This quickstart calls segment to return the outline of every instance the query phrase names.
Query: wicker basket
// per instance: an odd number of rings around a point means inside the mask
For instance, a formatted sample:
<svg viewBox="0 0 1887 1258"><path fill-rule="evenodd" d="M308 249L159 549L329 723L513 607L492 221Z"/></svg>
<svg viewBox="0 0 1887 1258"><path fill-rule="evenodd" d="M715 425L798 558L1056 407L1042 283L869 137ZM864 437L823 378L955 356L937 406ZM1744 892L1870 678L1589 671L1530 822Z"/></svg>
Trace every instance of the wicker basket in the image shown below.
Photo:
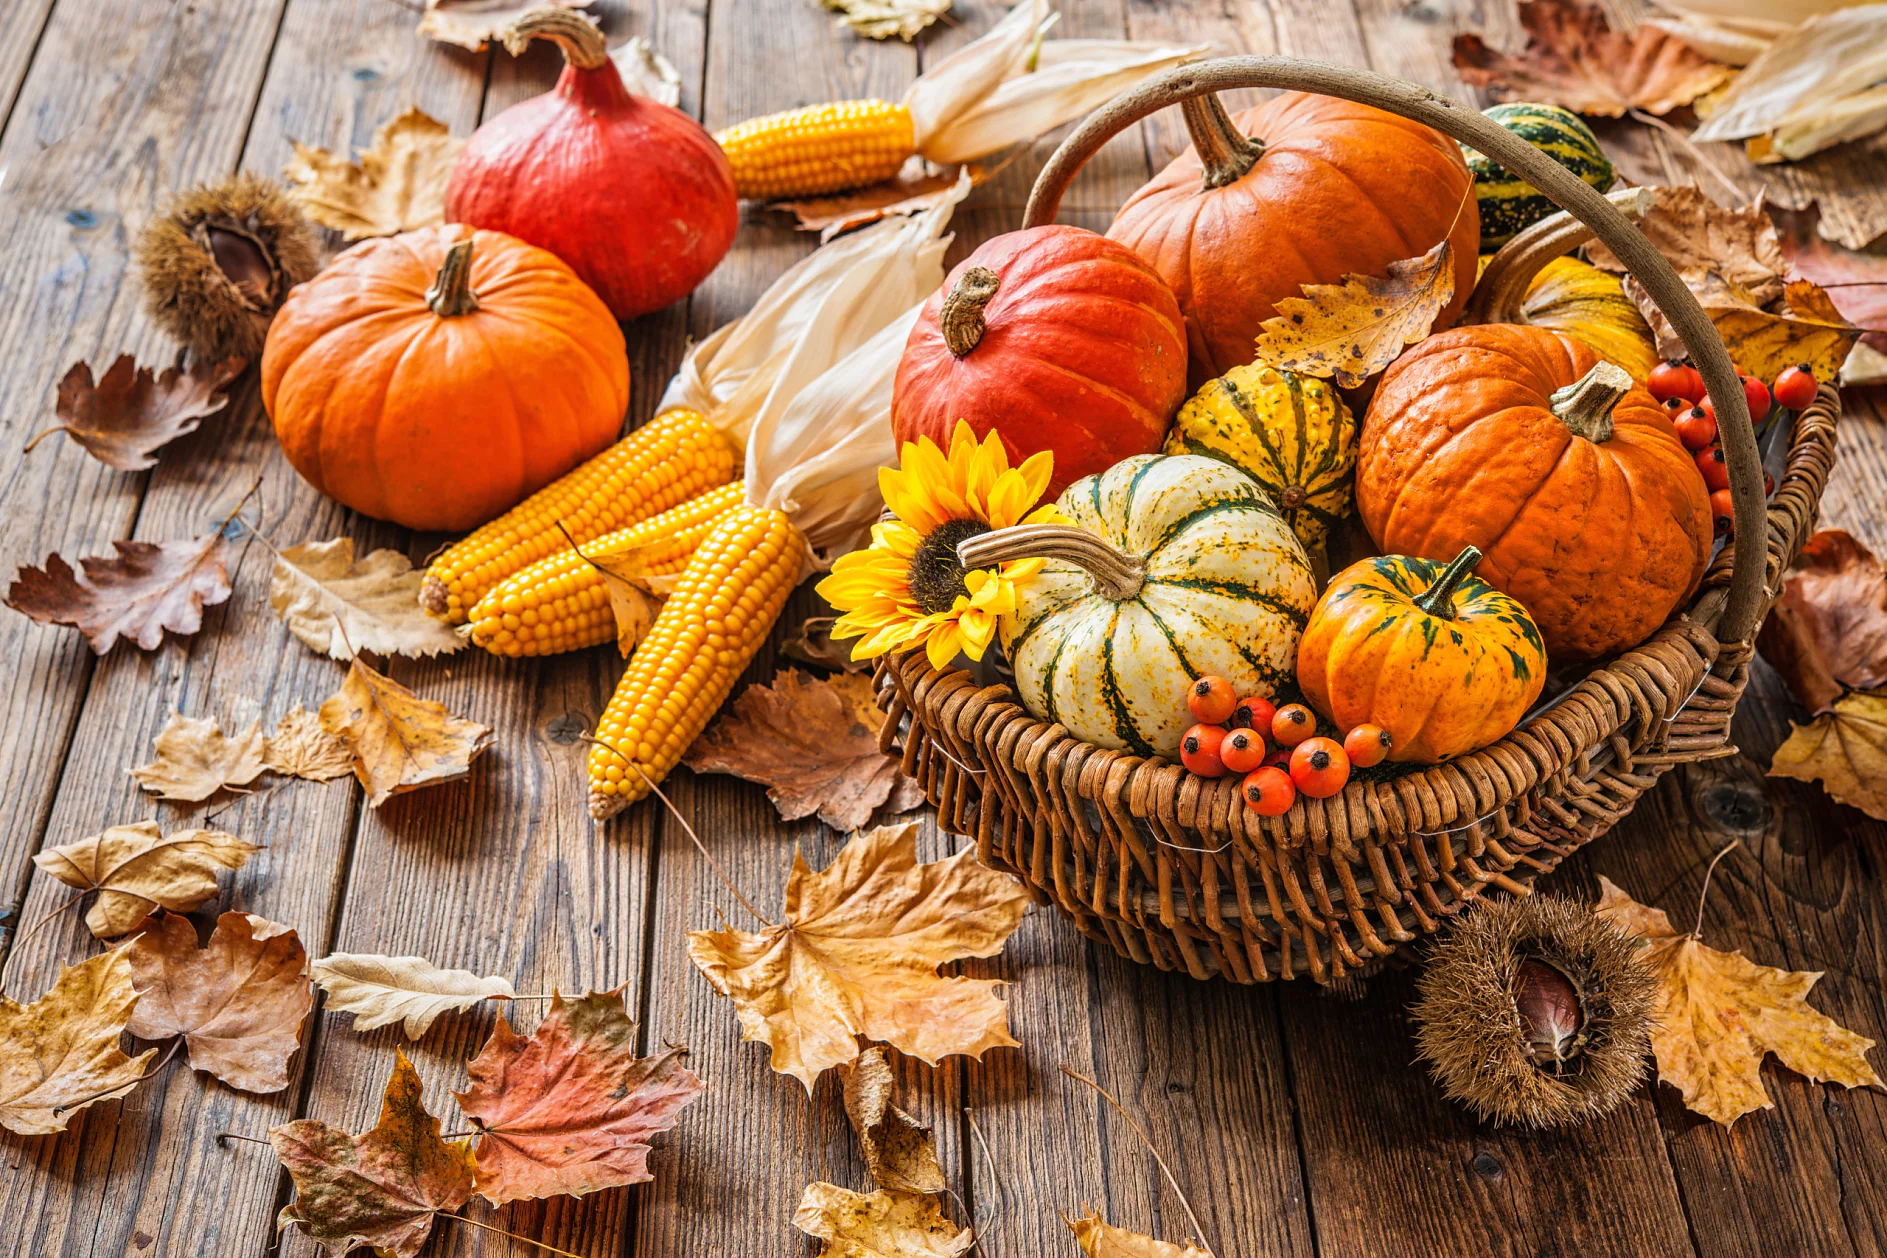
<svg viewBox="0 0 1887 1258"><path fill-rule="evenodd" d="M1087 933L1141 963L1247 983L1308 976L1322 983L1369 968L1490 890L1525 895L1532 880L1613 826L1672 765L1730 755L1729 722L1746 683L1755 630L1812 525L1833 458L1838 396L1828 387L1796 420L1775 495L1764 508L1760 454L1728 355L1701 309L1663 258L1611 203L1529 145L1472 111L1407 83L1349 69L1281 58L1237 57L1182 67L1108 104L1066 140L1039 177L1024 225L1052 222L1063 188L1083 162L1119 131L1160 108L1236 87L1290 87L1358 100L1416 119L1484 152L1552 198L1629 265L1692 349L1723 423L1736 520L1735 545L1716 556L1696 597L1641 646L1602 666L1499 742L1448 763L1382 782L1351 782L1337 798L1301 800L1284 816L1263 819L1242 805L1232 780L1198 778L1169 763L1102 749L1028 715L1007 686L981 686L965 671L931 669L921 651L889 659L879 669L886 749L901 746L904 770L920 782L947 830L974 838L981 861L1014 874Z"/></svg>

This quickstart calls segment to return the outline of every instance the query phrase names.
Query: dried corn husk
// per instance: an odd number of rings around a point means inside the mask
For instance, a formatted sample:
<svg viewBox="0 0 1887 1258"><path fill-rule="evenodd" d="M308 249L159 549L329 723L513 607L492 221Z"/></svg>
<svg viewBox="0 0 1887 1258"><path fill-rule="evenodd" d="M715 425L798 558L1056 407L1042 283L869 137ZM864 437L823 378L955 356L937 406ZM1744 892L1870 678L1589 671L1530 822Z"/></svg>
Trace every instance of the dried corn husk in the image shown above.
<svg viewBox="0 0 1887 1258"><path fill-rule="evenodd" d="M674 65L643 36L634 36L610 52L609 56L616 66L625 86L631 93L644 96L671 107L678 107L681 96L681 86L679 74Z"/></svg>
<svg viewBox="0 0 1887 1258"><path fill-rule="evenodd" d="M1746 139L1749 156L1756 162L1791 161L1887 126L1887 4L1876 3L1817 15L1779 37L1726 88L1693 138L1700 141Z"/></svg>

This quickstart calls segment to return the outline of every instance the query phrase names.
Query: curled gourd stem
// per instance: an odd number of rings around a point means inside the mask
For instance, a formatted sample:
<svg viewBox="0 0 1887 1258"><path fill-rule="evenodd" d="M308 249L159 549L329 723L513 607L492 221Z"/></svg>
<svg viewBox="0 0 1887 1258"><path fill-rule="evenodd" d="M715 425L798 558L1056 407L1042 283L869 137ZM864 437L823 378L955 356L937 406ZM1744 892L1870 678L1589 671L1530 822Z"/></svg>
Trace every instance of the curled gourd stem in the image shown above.
<svg viewBox="0 0 1887 1258"><path fill-rule="evenodd" d="M1464 324L1527 323L1522 307L1529 286L1543 267L1593 239L1593 230L1562 210L1519 232L1492 256L1476 285L1459 321ZM1638 220L1651 208L1656 196L1650 188L1632 187L1608 194L1607 199L1629 219Z"/></svg>
<svg viewBox="0 0 1887 1258"><path fill-rule="evenodd" d="M1433 584L1412 602L1422 612L1439 619L1454 620L1454 596L1459 586L1472 572L1484 555L1476 546L1469 545L1447 566Z"/></svg>
<svg viewBox="0 0 1887 1258"><path fill-rule="evenodd" d="M988 532L960 542L956 552L966 571L1024 558L1060 559L1082 568L1093 580L1098 594L1118 602L1135 597L1144 585L1147 567L1143 559L1126 554L1087 530L1067 525L1027 524Z"/></svg>
<svg viewBox="0 0 1887 1258"><path fill-rule="evenodd" d="M545 7L526 12L511 23L502 34L503 45L512 56L522 56L532 38L548 38L557 44L567 64L579 69L592 70L609 63L606 38L594 21L569 8Z"/></svg>
<svg viewBox="0 0 1887 1258"><path fill-rule="evenodd" d="M1181 102L1182 114L1194 146L1204 166L1203 189L1210 190L1235 182L1246 174L1263 154L1265 146L1262 140L1242 134L1216 95L1208 93Z"/></svg>
<svg viewBox="0 0 1887 1258"><path fill-rule="evenodd" d="M946 297L939 314L940 328L946 346L954 357L961 359L978 346L987 326L982 312L1000 287L1001 278L995 271L984 267L972 267L962 275Z"/></svg>
<svg viewBox="0 0 1887 1258"><path fill-rule="evenodd" d="M470 282L474 242L469 236L450 247L434 282L425 295L428 306L440 317L455 317L478 311L479 304Z"/></svg>
<svg viewBox="0 0 1887 1258"><path fill-rule="evenodd" d="M1611 413L1616 404L1633 385L1630 375L1615 364L1602 359L1580 380L1551 394L1549 400L1550 409L1574 435L1596 443L1602 443L1612 438L1614 427Z"/></svg>

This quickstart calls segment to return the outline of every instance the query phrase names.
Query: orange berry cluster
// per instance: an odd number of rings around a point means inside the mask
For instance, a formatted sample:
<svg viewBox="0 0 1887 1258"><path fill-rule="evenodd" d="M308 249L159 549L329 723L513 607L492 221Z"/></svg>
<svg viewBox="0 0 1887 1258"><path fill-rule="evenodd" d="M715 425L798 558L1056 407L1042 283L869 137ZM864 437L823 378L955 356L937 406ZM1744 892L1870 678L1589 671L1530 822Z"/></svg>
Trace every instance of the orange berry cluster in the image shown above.
<svg viewBox="0 0 1887 1258"><path fill-rule="evenodd" d="M1707 395L1700 372L1686 360L1670 359L1652 369L1647 380L1648 389L1670 414L1680 440L1693 454L1710 495L1716 534L1726 537L1734 529L1727 465L1720 443L1715 405ZM1781 371L1769 385L1737 368L1752 422L1760 431L1770 418L1774 405L1799 411L1814 401L1818 384L1809 364L1803 363ZM1773 478L1765 471L1765 497L1774 492Z"/></svg>
<svg viewBox="0 0 1887 1258"><path fill-rule="evenodd" d="M1181 761L1194 775L1217 778L1229 772L1244 775L1239 790L1247 805L1262 816L1278 816L1289 810L1299 792L1313 798L1327 798L1340 792L1348 781L1352 765L1369 768L1383 761L1391 747L1390 736L1378 726L1366 724L1351 729L1342 743L1316 734L1317 718L1305 704L1276 707L1265 697L1237 697L1229 680L1208 675L1191 682L1186 700L1197 722L1182 735Z"/></svg>

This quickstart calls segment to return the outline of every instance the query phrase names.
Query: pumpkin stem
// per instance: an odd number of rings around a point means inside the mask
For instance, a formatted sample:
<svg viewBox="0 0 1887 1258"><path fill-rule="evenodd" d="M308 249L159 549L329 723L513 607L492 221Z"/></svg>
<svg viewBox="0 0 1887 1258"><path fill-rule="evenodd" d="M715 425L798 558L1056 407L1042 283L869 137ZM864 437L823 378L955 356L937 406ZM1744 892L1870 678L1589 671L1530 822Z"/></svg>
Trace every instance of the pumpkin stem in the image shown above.
<svg viewBox="0 0 1887 1258"><path fill-rule="evenodd" d="M1632 379L1625 370L1608 361L1601 360L1580 380L1550 394L1549 408L1574 435L1596 443L1602 443L1612 438L1614 427L1611 414L1616 403L1632 388Z"/></svg>
<svg viewBox="0 0 1887 1258"><path fill-rule="evenodd" d="M450 246L433 285L426 291L426 302L433 312L441 317L457 317L478 311L479 303L470 283L474 240L468 237Z"/></svg>
<svg viewBox="0 0 1887 1258"><path fill-rule="evenodd" d="M1119 602L1136 597L1145 583L1147 566L1144 560L1121 551L1086 529L1067 525L1035 524L998 529L965 540L957 546L957 557L966 570L991 568L1000 563L1025 558L1059 559L1073 564L1089 573L1100 596Z"/></svg>
<svg viewBox="0 0 1887 1258"><path fill-rule="evenodd" d="M1240 132L1216 94L1208 93L1181 102L1182 113L1193 143L1204 167L1203 188L1209 190L1235 182L1249 171L1266 150L1263 141Z"/></svg>
<svg viewBox="0 0 1887 1258"><path fill-rule="evenodd" d="M580 70L595 70L609 63L607 40L595 21L570 8L544 7L526 12L512 22L502 33L502 41L507 51L513 56L522 56L532 38L546 38L557 44L567 64Z"/></svg>
<svg viewBox="0 0 1887 1258"><path fill-rule="evenodd" d="M1439 619L1454 620L1454 596L1459 586L1472 572L1484 555L1477 547L1469 545L1446 567L1430 587L1412 600L1416 609Z"/></svg>
<svg viewBox="0 0 1887 1258"><path fill-rule="evenodd" d="M1000 287L1001 278L995 271L984 267L972 267L962 275L947 296L940 310L940 323L942 335L948 349L958 359L963 358L978 345L986 330L983 311Z"/></svg>

